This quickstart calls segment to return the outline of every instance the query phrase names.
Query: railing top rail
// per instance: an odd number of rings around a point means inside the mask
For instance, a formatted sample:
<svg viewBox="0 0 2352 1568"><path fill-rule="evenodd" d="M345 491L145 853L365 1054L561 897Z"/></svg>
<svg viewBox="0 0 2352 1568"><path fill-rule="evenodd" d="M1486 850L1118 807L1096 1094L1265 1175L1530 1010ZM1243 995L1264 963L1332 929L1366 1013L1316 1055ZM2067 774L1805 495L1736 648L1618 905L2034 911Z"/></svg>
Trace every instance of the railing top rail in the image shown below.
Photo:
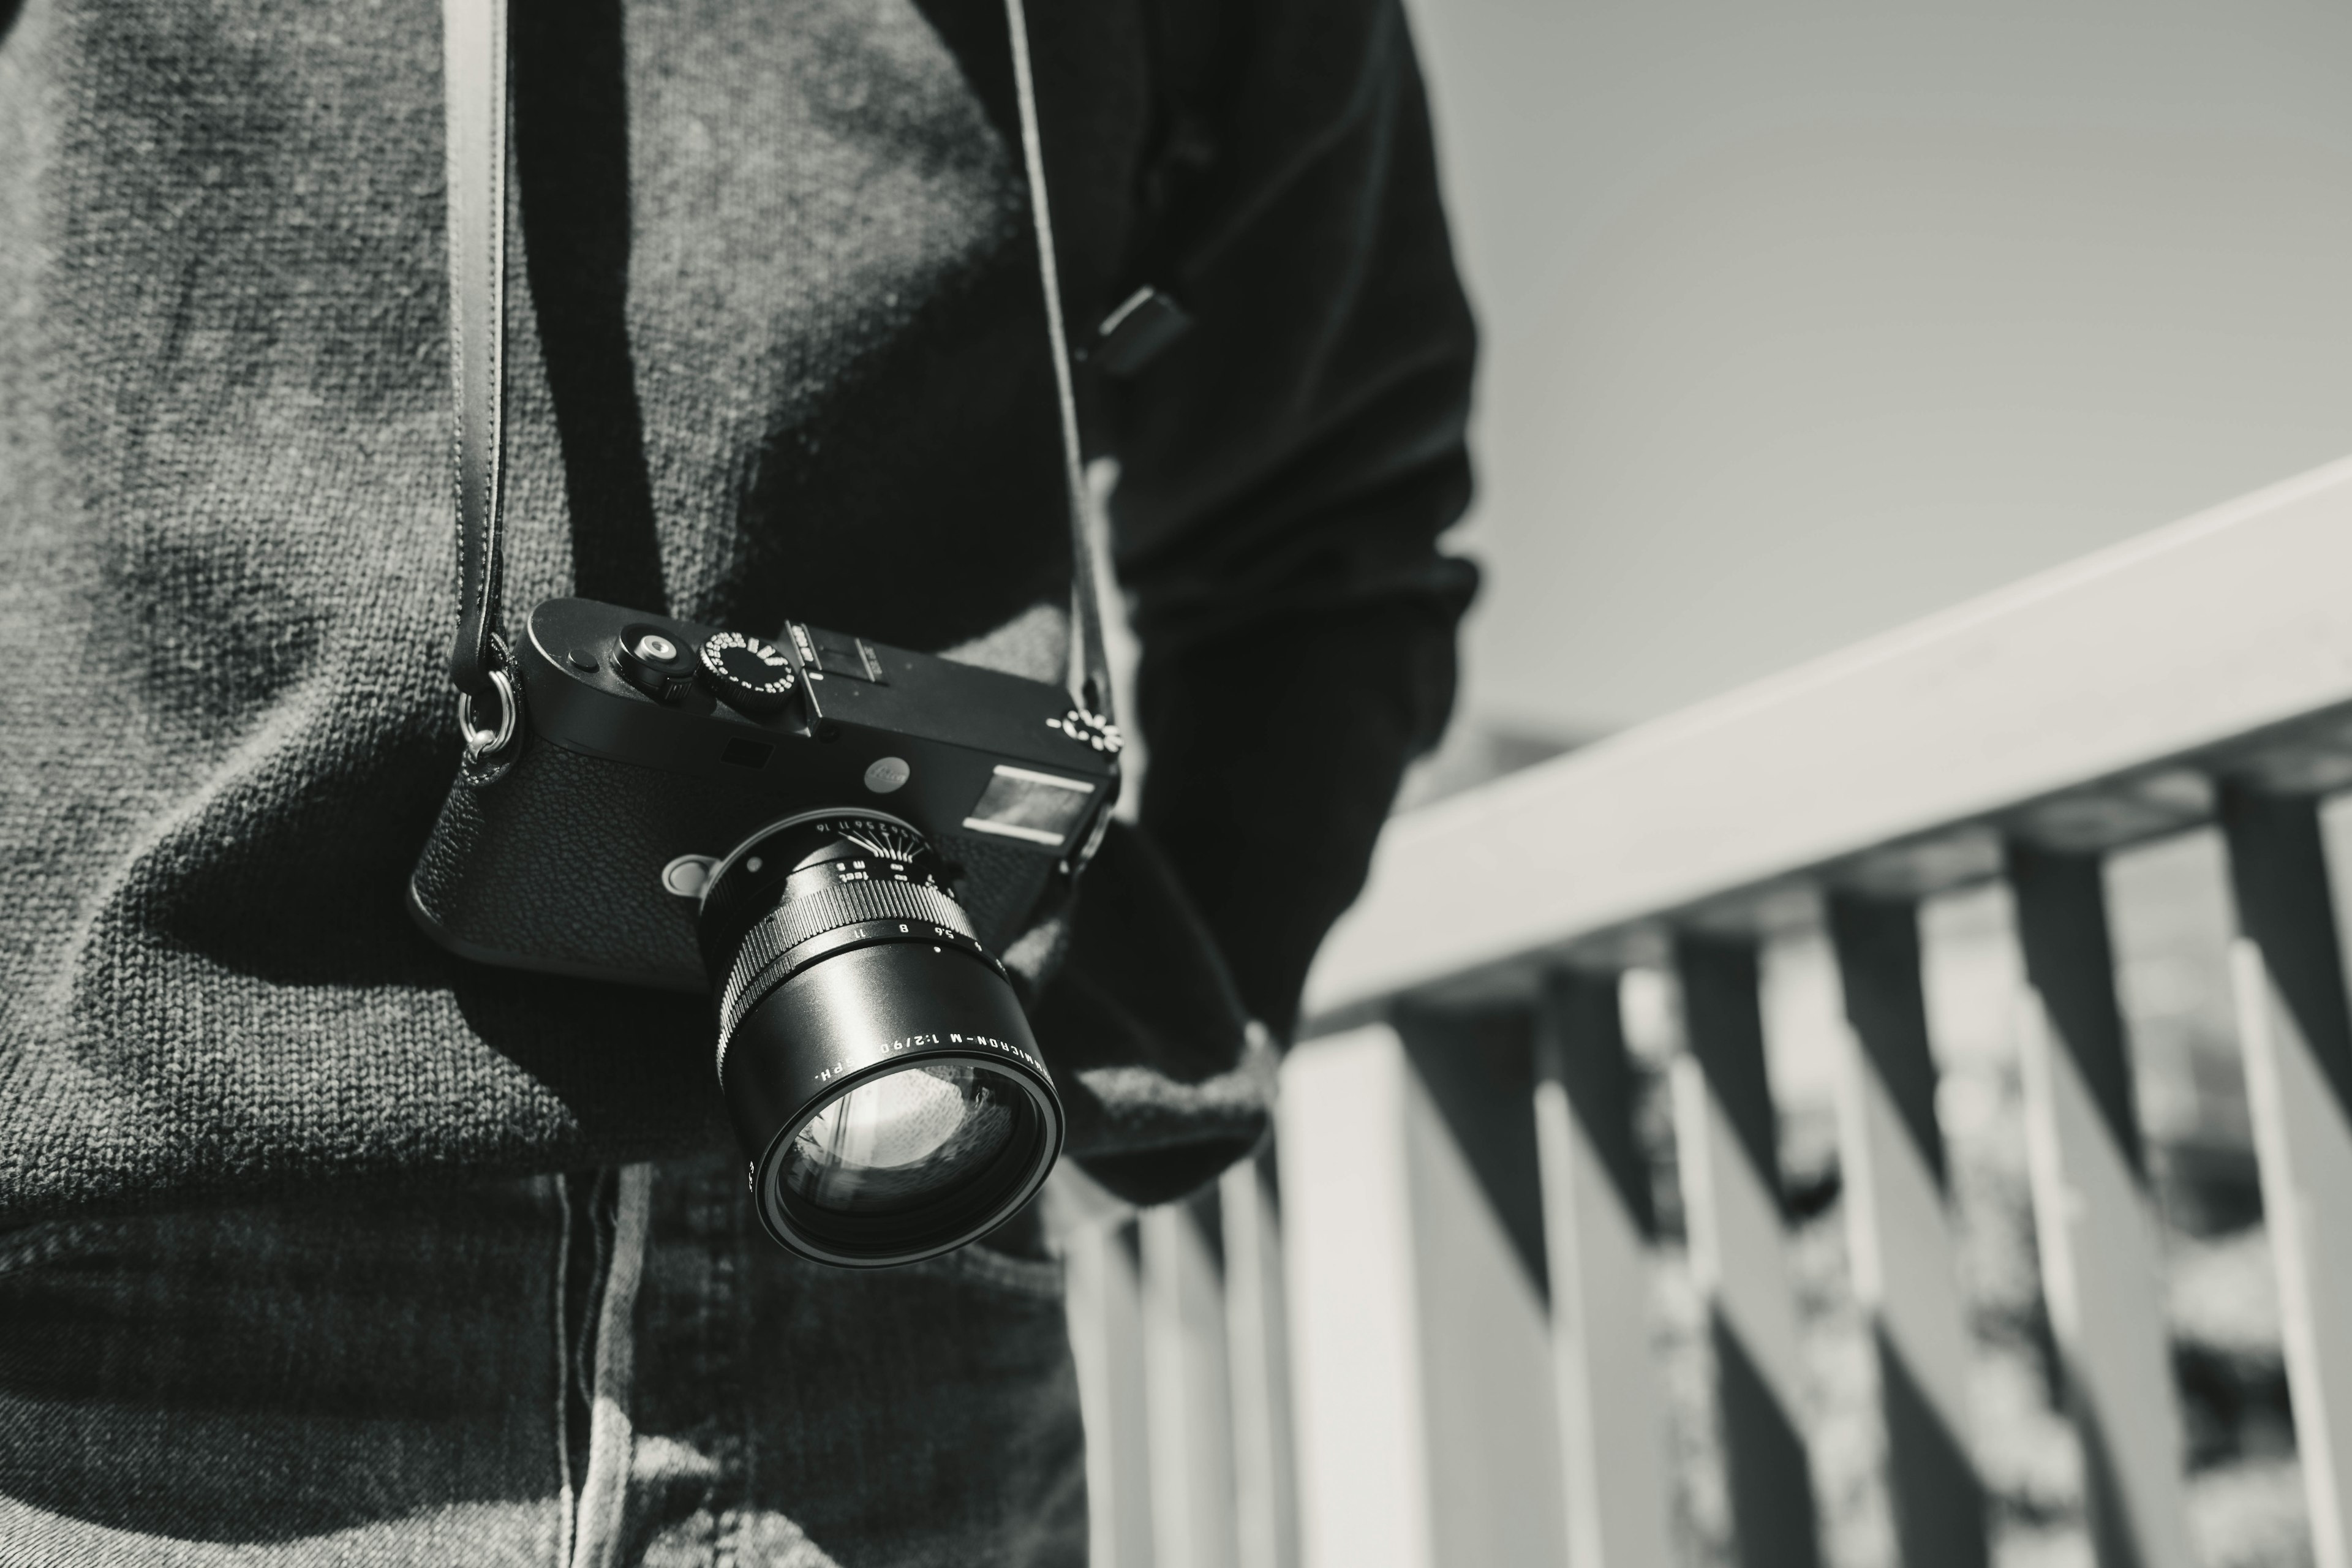
<svg viewBox="0 0 2352 1568"><path fill-rule="evenodd" d="M1653 917L1904 845L2042 809L2063 838L2068 795L2107 785L2088 820L2193 819L2203 809L2200 777L2155 771L2352 704L2352 459L2343 460L1396 820L1382 837L1364 899L1338 925L1307 981L1307 1016L1330 1021L1416 987L1570 948ZM2331 717L2321 751L2352 750Z"/></svg>

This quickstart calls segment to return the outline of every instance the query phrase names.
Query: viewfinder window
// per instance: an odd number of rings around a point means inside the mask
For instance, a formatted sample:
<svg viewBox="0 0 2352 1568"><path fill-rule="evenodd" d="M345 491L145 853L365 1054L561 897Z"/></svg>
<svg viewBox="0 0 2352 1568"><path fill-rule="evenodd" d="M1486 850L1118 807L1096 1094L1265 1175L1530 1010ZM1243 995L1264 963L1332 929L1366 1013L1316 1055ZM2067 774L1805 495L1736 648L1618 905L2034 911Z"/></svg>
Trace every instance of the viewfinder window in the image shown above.
<svg viewBox="0 0 2352 1568"><path fill-rule="evenodd" d="M1093 784L1001 763L962 825L966 829L1054 847L1059 847L1084 818L1096 787Z"/></svg>

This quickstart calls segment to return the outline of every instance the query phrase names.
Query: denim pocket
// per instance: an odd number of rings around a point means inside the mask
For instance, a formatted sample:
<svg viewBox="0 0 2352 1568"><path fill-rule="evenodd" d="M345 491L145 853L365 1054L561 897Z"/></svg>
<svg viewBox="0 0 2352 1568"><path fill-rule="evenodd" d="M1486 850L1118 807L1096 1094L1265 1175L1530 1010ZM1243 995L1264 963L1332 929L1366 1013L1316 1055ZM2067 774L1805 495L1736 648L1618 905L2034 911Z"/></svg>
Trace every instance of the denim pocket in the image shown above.
<svg viewBox="0 0 2352 1568"><path fill-rule="evenodd" d="M557 1405L552 1298L559 1241L534 1204L491 1186L439 1193L205 1209L43 1224L0 1235L0 1561L245 1562L259 1552L278 1562L520 1560L551 1538L562 1504L562 1436L545 1415ZM466 1548L434 1539L462 1510Z"/></svg>

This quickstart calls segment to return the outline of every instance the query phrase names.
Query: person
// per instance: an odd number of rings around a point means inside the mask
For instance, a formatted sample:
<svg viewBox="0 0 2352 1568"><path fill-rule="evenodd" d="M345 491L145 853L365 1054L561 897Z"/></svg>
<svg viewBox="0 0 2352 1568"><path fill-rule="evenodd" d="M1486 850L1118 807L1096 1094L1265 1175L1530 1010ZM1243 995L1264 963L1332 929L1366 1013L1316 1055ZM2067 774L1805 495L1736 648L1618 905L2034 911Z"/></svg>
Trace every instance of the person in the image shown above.
<svg viewBox="0 0 2352 1568"><path fill-rule="evenodd" d="M430 0L293 9L259 0L16 0L0 17L0 1563L1071 1563L1086 1554L1082 1441L1053 1250L1034 1210L972 1247L898 1270L806 1265L760 1236L719 1110L699 999L470 964L426 941L402 907L404 886L456 770L439 26ZM1112 836L1067 908L1007 951L1069 1112L1067 1158L1132 1202L1178 1196L1255 1145L1313 950L1360 886L1402 768L1444 726L1473 571L1437 544L1465 507L1473 324L1449 255L1423 91L1398 0L1034 0L1029 14L1047 172L1091 452L1115 465L1113 555L1141 650L1132 723L1149 753L1137 824ZM787 616L1045 680L1061 668L1071 562L1004 16L993 0L514 0L506 505L508 603L572 594L772 636ZM1095 325L1144 289L1165 330L1141 347Z"/></svg>

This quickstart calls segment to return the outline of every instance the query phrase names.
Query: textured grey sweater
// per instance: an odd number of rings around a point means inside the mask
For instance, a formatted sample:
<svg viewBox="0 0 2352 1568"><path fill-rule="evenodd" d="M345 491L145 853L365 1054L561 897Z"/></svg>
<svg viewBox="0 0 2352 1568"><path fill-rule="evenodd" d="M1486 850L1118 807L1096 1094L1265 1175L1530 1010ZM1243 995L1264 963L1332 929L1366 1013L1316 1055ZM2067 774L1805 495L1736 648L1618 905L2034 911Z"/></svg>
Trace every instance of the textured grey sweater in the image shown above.
<svg viewBox="0 0 2352 1568"><path fill-rule="evenodd" d="M67 1213L656 1156L722 1140L701 1008L691 999L477 968L438 951L407 922L402 889L457 756L445 651L454 624L437 12L429 0L0 0L0 1226ZM1033 1015L1072 1109L1071 1152L1146 1197L1196 1181L1255 1135L1265 1081L1240 1044L1244 1010L1286 1031L1312 948L1354 892L1403 761L1443 724L1469 570L1434 549L1468 492L1462 441L1473 333L1447 254L1419 83L1395 0L1032 0L1045 128L1070 313L1087 323L1142 282L1171 289L1198 324L1139 371L1086 387L1090 442L1120 461L1116 558L1146 644L1139 721L1153 758L1140 834L1116 839L1083 889L1057 979L1033 966ZM759 631L791 616L1053 679L1067 577L1050 393L998 0L515 0L508 605L570 592Z"/></svg>

